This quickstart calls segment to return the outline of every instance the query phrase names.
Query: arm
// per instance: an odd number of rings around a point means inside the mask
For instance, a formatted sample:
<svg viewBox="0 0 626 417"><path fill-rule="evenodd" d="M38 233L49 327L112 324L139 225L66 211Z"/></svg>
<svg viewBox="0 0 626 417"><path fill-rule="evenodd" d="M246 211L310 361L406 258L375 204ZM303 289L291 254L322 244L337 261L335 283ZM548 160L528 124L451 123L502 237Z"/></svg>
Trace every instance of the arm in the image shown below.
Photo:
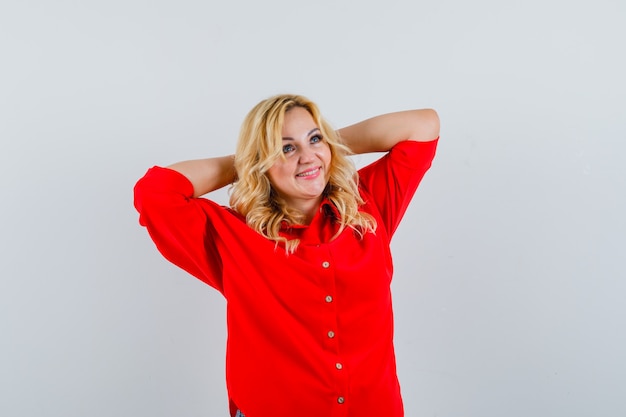
<svg viewBox="0 0 626 417"><path fill-rule="evenodd" d="M431 109L405 111L386 114L374 117L341 129L338 132L346 145L356 154L375 152L385 152L390 150L393 146L402 141L409 140L424 142L436 139L439 135L439 119L437 113Z"/></svg>
<svg viewBox="0 0 626 417"><path fill-rule="evenodd" d="M227 156L185 161L173 164L167 167L176 171L187 177L192 184L194 189L193 197L198 197L223 187L233 182L235 178L234 159L233 155Z"/></svg>
<svg viewBox="0 0 626 417"><path fill-rule="evenodd" d="M139 223L147 229L157 248L166 259L222 292L223 289L221 263L214 236L213 222L220 217L223 208L206 199L191 198L194 191L192 183L183 175L175 170L159 167L152 167L134 186L134 204L139 214Z"/></svg>

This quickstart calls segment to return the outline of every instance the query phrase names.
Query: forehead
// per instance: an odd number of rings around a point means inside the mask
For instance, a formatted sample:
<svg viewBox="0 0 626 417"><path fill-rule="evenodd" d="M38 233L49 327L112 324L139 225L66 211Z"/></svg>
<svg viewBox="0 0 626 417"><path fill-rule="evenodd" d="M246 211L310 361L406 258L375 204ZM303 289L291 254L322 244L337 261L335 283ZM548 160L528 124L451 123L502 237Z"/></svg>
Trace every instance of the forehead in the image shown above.
<svg viewBox="0 0 626 417"><path fill-rule="evenodd" d="M311 114L305 108L299 107L295 107L285 112L282 132L283 136L288 136L308 134L313 129L318 127Z"/></svg>

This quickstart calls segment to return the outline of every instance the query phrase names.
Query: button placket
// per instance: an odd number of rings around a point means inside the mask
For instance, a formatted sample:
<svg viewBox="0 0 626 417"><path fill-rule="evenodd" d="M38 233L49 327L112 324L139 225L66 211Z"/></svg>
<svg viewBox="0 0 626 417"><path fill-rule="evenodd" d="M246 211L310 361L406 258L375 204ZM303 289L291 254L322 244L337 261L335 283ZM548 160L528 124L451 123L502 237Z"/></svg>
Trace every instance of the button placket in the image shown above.
<svg viewBox="0 0 626 417"><path fill-rule="evenodd" d="M337 330L337 319L335 285L334 271L331 267L331 254L327 252L320 257L318 261L322 270L320 275L324 282L323 287L326 293L322 295L324 302L328 309L329 317L330 320L327 324L326 339L328 343L328 347L336 356L335 362L328 364L333 367L337 381L337 391L335 391L335 399L338 405L343 405L345 402L345 397L340 393L345 393L347 376L344 370L344 364L337 360L341 357L338 351L337 341L338 337Z"/></svg>

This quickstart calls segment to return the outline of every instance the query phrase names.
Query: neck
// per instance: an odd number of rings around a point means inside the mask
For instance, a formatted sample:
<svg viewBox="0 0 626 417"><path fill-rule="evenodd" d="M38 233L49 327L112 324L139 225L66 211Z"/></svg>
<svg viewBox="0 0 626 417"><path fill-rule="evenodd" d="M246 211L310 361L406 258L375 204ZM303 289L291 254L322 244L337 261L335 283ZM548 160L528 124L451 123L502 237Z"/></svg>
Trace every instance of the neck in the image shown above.
<svg viewBox="0 0 626 417"><path fill-rule="evenodd" d="M295 210L300 213L299 220L302 224L309 225L319 210L322 199L321 200L321 196L319 199L311 201L307 201L297 206L293 206Z"/></svg>

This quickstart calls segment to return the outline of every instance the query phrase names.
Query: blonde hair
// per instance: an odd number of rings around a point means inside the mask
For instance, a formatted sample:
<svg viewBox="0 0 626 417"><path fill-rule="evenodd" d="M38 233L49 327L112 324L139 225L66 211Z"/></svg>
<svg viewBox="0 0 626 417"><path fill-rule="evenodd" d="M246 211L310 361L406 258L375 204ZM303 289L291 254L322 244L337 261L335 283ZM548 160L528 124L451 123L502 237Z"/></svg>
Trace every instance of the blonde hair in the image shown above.
<svg viewBox="0 0 626 417"><path fill-rule="evenodd" d="M368 232L375 232L376 222L372 216L358 210L364 202L358 191L358 178L355 166L348 156L352 153L341 141L340 137L322 116L316 104L301 95L276 95L260 102L247 115L242 125L235 155L235 168L238 178L233 184L230 194L230 206L244 216L248 225L268 239L284 243L289 254L296 251L300 239L287 239L278 234L284 221L290 224L298 224L304 221L303 214L289 207L272 187L267 172L279 158L285 158L282 149L282 131L285 113L295 107L301 107L308 111L319 128L324 139L330 148L331 158L328 183L324 192L325 197L336 207L339 217L335 221L340 225L336 237L347 227L351 228L360 236Z"/></svg>

